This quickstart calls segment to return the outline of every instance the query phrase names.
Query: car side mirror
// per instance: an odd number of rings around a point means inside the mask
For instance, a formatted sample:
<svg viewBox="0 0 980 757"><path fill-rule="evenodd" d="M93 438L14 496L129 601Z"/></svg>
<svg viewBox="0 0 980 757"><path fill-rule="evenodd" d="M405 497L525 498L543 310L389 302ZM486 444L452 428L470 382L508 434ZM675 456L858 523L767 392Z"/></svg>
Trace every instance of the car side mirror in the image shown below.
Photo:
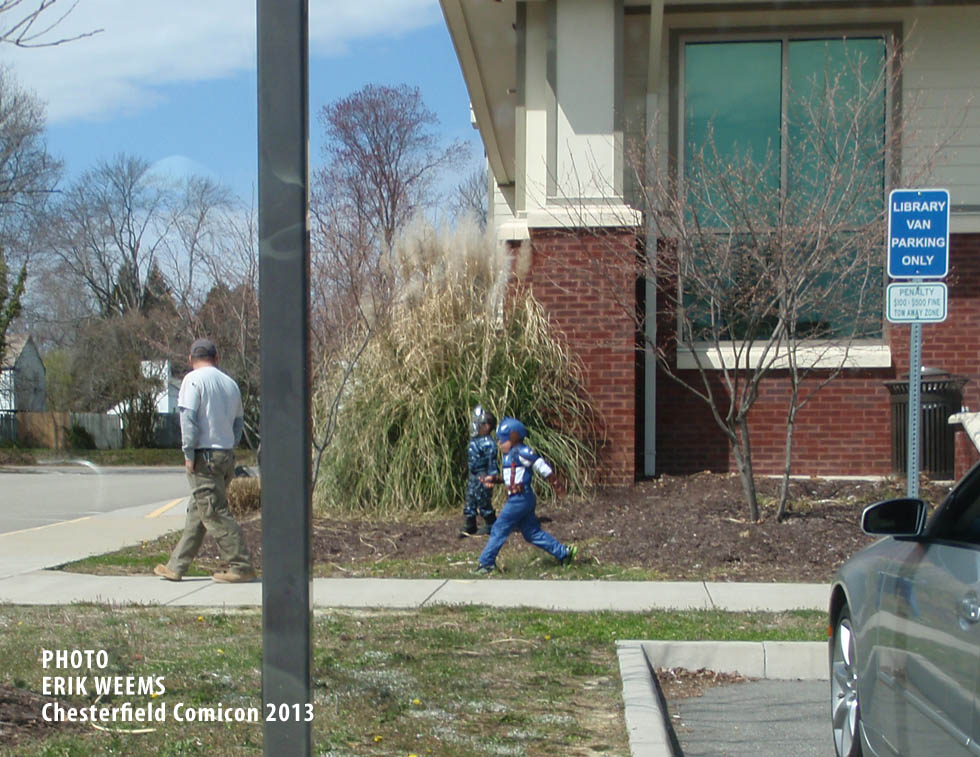
<svg viewBox="0 0 980 757"><path fill-rule="evenodd" d="M871 505L863 511L861 525L864 532L870 535L915 537L922 534L926 521L927 505L923 500L911 498L901 498L879 502Z"/></svg>

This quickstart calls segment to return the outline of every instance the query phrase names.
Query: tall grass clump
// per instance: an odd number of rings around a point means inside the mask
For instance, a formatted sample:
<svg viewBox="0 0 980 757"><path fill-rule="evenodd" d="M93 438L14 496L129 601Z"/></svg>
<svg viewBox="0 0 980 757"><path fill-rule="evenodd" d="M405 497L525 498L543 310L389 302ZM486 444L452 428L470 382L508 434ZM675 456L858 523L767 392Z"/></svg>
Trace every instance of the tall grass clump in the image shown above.
<svg viewBox="0 0 980 757"><path fill-rule="evenodd" d="M582 387L580 368L553 331L539 304L522 288L508 287L510 262L507 250L470 223L439 230L419 219L395 243L391 258L397 294L389 319L378 325L335 404L339 389L327 378L314 394L315 424L335 405L337 432L322 458L313 501L319 510L393 515L458 508L464 500L470 410L478 403L501 416L519 416L530 430L529 442L555 465L566 490L581 491L589 485L595 459L592 414Z"/></svg>

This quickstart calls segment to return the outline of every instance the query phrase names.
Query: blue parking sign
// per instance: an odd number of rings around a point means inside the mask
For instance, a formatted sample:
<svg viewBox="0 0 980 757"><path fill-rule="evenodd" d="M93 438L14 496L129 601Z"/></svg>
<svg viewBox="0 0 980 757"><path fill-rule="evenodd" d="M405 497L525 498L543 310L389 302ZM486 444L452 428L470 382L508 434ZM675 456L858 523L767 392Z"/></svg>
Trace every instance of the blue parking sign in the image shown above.
<svg viewBox="0 0 980 757"><path fill-rule="evenodd" d="M888 209L887 267L889 278L944 278L948 272L948 261L950 200L948 189L895 189L889 194Z"/></svg>

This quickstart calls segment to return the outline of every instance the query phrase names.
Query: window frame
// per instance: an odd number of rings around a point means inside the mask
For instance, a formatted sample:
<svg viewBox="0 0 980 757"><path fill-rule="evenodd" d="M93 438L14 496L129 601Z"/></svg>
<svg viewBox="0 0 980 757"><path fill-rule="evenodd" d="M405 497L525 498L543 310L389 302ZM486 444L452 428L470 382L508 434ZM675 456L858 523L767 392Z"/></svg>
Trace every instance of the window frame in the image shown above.
<svg viewBox="0 0 980 757"><path fill-rule="evenodd" d="M882 22L869 24L811 25L790 25L771 27L737 27L717 29L676 29L671 32L670 53L672 65L670 101L671 116L668 120L668 152L676 167L676 192L685 192L686 149L685 134L685 48L690 43L724 43L781 41L779 154L780 202L784 200L788 178L787 100L789 77L789 42L797 40L860 38L880 38L884 42L885 58L888 67L885 100L885 144L891 144L901 112L902 77L895 75L896 50L902 35L902 24ZM882 312L879 317L882 325L880 338L853 340L848 349L834 344L832 340L802 340L804 353L816 356L811 366L815 368L835 368L843 361L846 368L886 368L891 366L889 325ZM675 324L677 344L675 361L678 369L718 370L745 367L745 356L735 340L716 345L712 342L697 341L692 343L684 339L679 314ZM889 188L896 185L901 166L901 150L890 149L885 152L883 203L887 200ZM772 350L760 343L749 350L749 362L754 366L764 359L773 360ZM789 357L777 354L772 368L785 367ZM883 299L888 278L884 275L881 286ZM683 297L682 285L678 280L678 296Z"/></svg>

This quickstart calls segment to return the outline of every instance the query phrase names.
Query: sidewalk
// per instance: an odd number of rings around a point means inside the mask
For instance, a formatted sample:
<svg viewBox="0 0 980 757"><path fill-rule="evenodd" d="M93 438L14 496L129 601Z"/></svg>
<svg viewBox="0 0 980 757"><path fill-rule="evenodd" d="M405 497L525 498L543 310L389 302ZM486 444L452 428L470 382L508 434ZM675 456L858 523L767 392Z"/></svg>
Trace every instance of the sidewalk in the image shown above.
<svg viewBox="0 0 980 757"><path fill-rule="evenodd" d="M646 612L665 609L678 610L714 609L731 611L811 609L826 610L828 588L821 584L733 584L694 582L528 581L488 578L468 579L418 579L318 578L313 580L313 606L317 608L369 608L414 609L436 605L485 605L502 608L524 607L562 611L603 611ZM239 607L262 605L262 582L246 584L219 584L206 577L185 578L182 582L169 582L153 576L97 576L48 570L36 570L0 578L0 603L27 604L69 604L74 602L207 607Z"/></svg>
<svg viewBox="0 0 980 757"><path fill-rule="evenodd" d="M482 577L471 579L420 579L318 578L313 581L313 607L364 607L410 609L427 606L477 604L498 607L529 607L552 610L577 611L613 610L643 612L661 609L712 609L733 611L811 609L826 610L828 601L828 587L822 584L774 584L714 582L564 581L524 581ZM0 535L0 602L23 604L66 604L74 602L98 602L182 606L261 606L262 584L218 584L207 578L186 578L180 582L169 582L153 576L97 576L49 570L69 562L105 553L183 528L185 499L177 499Z"/></svg>
<svg viewBox="0 0 980 757"><path fill-rule="evenodd" d="M416 609L437 605L484 605L503 608L525 607L559 611L638 611L710 609L732 611L812 609L826 611L829 597L828 585L702 582L550 581L531 581L481 577L472 579L418 579L314 578L311 597L314 608L369 608ZM57 605L84 602L185 607L259 607L262 603L262 583L220 584L205 577L172 582L152 576L98 576L50 570L65 563L114 550L182 528L184 519L184 500L174 500L0 535L0 603L31 605ZM685 667L735 671L752 677L807 679L826 677L826 644L803 644L620 641L617 645L622 678L626 721L633 757L660 757L679 753L671 741L653 670L659 667Z"/></svg>

